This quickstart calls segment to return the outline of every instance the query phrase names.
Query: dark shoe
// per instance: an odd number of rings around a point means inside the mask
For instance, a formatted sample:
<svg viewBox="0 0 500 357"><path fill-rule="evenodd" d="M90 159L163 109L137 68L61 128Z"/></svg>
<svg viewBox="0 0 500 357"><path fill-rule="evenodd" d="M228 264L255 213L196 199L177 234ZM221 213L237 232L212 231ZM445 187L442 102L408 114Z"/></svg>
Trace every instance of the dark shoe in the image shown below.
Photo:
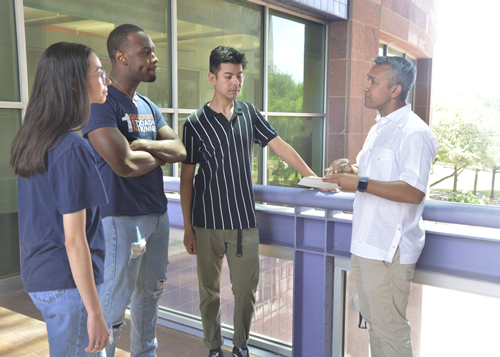
<svg viewBox="0 0 500 357"><path fill-rule="evenodd" d="M248 348L240 349L242 348L233 347L232 354L233 357L250 357L250 354Z"/></svg>
<svg viewBox="0 0 500 357"><path fill-rule="evenodd" d="M209 356L210 357L224 357L224 354L221 348L220 347L216 349L210 349Z"/></svg>

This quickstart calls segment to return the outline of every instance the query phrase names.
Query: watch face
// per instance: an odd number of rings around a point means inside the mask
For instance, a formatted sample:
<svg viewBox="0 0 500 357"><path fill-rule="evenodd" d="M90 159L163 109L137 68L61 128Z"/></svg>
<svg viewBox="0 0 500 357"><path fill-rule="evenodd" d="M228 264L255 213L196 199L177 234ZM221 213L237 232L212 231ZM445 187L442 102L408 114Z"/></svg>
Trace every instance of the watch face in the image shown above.
<svg viewBox="0 0 500 357"><path fill-rule="evenodd" d="M359 192L365 192L367 188L368 182L366 177L362 177L358 182L358 184L357 188Z"/></svg>

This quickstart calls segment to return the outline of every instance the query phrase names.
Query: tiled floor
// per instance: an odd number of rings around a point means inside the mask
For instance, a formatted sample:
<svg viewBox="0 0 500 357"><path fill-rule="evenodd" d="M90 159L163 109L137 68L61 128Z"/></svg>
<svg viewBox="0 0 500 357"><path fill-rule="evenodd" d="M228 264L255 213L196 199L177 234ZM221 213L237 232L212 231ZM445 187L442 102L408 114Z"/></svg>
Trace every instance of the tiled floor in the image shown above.
<svg viewBox="0 0 500 357"><path fill-rule="evenodd" d="M23 289L20 282L5 286L0 286L0 357L31 356L29 357L49 356L48 340L45 325L39 312ZM208 351L204 346L201 338L165 327L157 325L159 347L157 351L158 357L191 357L208 356ZM129 356L129 324L127 323L121 333L121 337L118 341L116 357ZM229 347L223 346L225 350L230 351Z"/></svg>

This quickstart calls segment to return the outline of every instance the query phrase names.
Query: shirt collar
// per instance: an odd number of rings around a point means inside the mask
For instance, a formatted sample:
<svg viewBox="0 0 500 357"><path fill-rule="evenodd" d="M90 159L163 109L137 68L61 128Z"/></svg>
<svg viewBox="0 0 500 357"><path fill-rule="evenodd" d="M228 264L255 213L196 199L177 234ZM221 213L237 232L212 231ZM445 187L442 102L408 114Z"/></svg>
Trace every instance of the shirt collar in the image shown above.
<svg viewBox="0 0 500 357"><path fill-rule="evenodd" d="M243 113L243 109L241 104L239 101L235 100L234 101L233 116L234 118L235 114L239 115ZM210 116L215 116L220 113L217 113L211 109L208 105L210 102L211 101L206 101L208 102L205 102L204 106L208 112Z"/></svg>
<svg viewBox="0 0 500 357"><path fill-rule="evenodd" d="M406 117L407 114L411 112L411 103L410 105L409 103L397 110L384 117L380 117L380 113L376 118L377 123L385 121L391 121L396 123L398 122L405 117Z"/></svg>

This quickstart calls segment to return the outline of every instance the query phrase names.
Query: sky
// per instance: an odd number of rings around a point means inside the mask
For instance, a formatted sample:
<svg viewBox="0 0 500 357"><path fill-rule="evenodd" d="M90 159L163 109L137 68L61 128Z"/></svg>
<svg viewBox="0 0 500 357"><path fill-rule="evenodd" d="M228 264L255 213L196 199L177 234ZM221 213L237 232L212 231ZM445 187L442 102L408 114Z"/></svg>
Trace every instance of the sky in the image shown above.
<svg viewBox="0 0 500 357"><path fill-rule="evenodd" d="M500 1L494 0L467 1L463 0L439 0L439 7L437 29L437 41L435 46L433 76L433 89L435 94L464 92L464 93L493 95L500 96L500 70L499 66L500 56Z"/></svg>
<svg viewBox="0 0 500 357"><path fill-rule="evenodd" d="M303 82L303 78L304 68L303 69L304 57L305 25L286 19L275 16L272 16L273 36L272 47L273 45L273 64L278 68L280 72L290 74L295 82Z"/></svg>

